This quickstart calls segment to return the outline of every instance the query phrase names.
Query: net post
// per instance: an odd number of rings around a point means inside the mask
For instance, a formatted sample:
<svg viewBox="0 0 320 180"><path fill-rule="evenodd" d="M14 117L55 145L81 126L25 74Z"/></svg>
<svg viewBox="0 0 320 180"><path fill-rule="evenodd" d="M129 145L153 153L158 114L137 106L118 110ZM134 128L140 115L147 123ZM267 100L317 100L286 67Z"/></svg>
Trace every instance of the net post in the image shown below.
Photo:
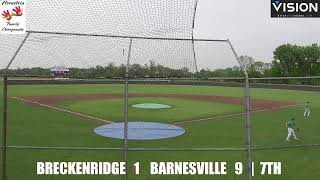
<svg viewBox="0 0 320 180"><path fill-rule="evenodd" d="M198 69L196 58L195 44L194 35L195 22L197 9L198 4L198 0L195 0L194 9L193 17L192 26L192 30L191 35L192 41L193 57L195 66L196 74L197 79L200 79L200 75Z"/></svg>
<svg viewBox="0 0 320 180"><path fill-rule="evenodd" d="M7 174L7 75L5 74L3 78L3 135L2 152L2 180L6 180Z"/></svg>
<svg viewBox="0 0 320 180"><path fill-rule="evenodd" d="M9 68L20 51L23 46L27 40L30 34L30 32L27 32L27 35L25 37L22 41L15 53L7 65L6 69L5 67L6 70L9 69Z"/></svg>
<svg viewBox="0 0 320 180"><path fill-rule="evenodd" d="M2 153L2 180L6 180L7 172L7 111L8 107L7 100L8 99L7 94L7 88L8 84L7 79L8 79L8 75L7 73L9 68L13 62L23 46L27 40L30 34L30 32L27 32L27 34L24 38L20 44L18 48L7 65L5 69L5 71L3 81L4 81L3 84L3 134Z"/></svg>
<svg viewBox="0 0 320 180"><path fill-rule="evenodd" d="M75 36L79 36L98 37L106 37L113 38L134 39L140 39L159 40L163 40L168 41L166 40L177 41L190 41L193 39L189 38L171 38L159 37L135 36L128 36L112 35L94 34L73 33L58 32L50 31L32 31L28 30L30 31L26 31L27 33L40 34L49 34L62 35ZM208 42L227 42L227 40L225 39L202 39L196 38L198 39L194 39L195 41Z"/></svg>
<svg viewBox="0 0 320 180"><path fill-rule="evenodd" d="M125 74L125 99L124 116L124 153L125 167L126 171L124 179L127 180L128 178L128 94L129 70L130 61L132 42L132 38L130 38L128 54L126 67Z"/></svg>
<svg viewBox="0 0 320 180"><path fill-rule="evenodd" d="M250 87L250 79L246 69L241 62L230 40L227 40L228 43L232 51L240 66L241 67L245 77L244 87L245 91L244 94L245 102L244 100L245 110L245 120L247 135L247 175L248 180L253 180L252 169L252 164L253 160L252 155L252 134L251 117L250 98L251 100Z"/></svg>

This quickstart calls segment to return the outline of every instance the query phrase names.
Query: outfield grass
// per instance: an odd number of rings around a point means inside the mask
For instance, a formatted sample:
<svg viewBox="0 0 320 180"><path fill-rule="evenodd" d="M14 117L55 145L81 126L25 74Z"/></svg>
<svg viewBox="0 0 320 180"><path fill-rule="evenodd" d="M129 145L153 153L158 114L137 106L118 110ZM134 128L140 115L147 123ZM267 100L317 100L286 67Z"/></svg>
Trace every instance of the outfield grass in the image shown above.
<svg viewBox="0 0 320 180"><path fill-rule="evenodd" d="M34 146L38 145L43 146L69 146L92 147L121 147L123 144L122 140L108 139L94 134L93 130L101 124L96 122L79 118L76 116L48 109L30 105L26 103L11 99L9 104L16 109L10 108L9 111L9 144L14 145L30 145ZM231 142L225 146L232 147L241 147L244 140L244 133L238 134L240 136L232 136L221 133L220 129L226 129L229 127L232 129L244 130L242 121L238 121L243 117L238 118L233 119L229 119L235 123L225 123L224 121L214 122L213 121L196 124L189 126L184 126L187 132L185 135L175 138L156 141L151 141L145 144L154 147L160 146L165 147L184 147L186 146L185 142L197 142L195 143L189 143L187 147L216 147L217 144L223 145L226 143L222 141L207 141L207 136L223 138ZM136 143L143 145L145 143L137 141Z"/></svg>
<svg viewBox="0 0 320 180"><path fill-rule="evenodd" d="M9 145L56 146L101 147L122 147L124 141L105 138L94 134L93 129L100 125L96 122L87 120L69 114L35 106L9 98ZM253 142L255 147L286 145L295 145L308 143L320 143L319 129L320 125L319 117L320 113L320 92L314 92L266 89L252 89L253 98L260 99L278 100L295 102L301 104L309 100L312 104L312 115L309 119L303 117L303 106L272 112L256 113L252 114L253 132ZM184 135L176 138L154 141L129 141L129 147L201 147L245 147L246 139L246 131L243 117L228 118L223 121L211 121L191 124L182 126L187 130ZM120 179L120 177L82 176L72 176L44 177L35 175L35 162L43 160L52 161L117 161L123 158L122 152L104 151L94 151L90 152L78 151L26 150L11 150L9 152L9 178L13 180L18 179L59 179L63 180L70 179ZM254 151L254 160L259 161L283 161L283 176L256 176L255 179L290 180L317 179L320 175L316 169L320 162L319 149L312 148L304 149L290 149L259 151ZM146 120L166 122L172 122L189 117L200 117L215 114L236 112L242 107L217 103L203 102L196 102L196 106L188 100L181 100L162 98L156 98L157 102L173 105L173 109L152 112L130 108L129 119L136 120L142 118ZM140 161L144 164L149 161L205 161L226 160L230 163L236 161L245 161L245 152L129 152L130 162ZM50 85L38 86L9 86L9 96L48 95L102 93L118 93L124 90L122 85ZM164 93L210 95L215 95L239 97L243 96L243 88L195 86L130 85L129 89L130 93ZM66 102L60 106L102 117L109 116L116 121L120 121L122 116L123 100L98 100L93 101ZM295 117L301 129L298 135L301 140L300 142L285 142L286 133L285 122L289 117ZM144 168L142 175L129 178L133 179L213 179L209 176L148 176ZM230 173L228 176L214 178L231 180L236 179L245 179L245 175L239 177ZM152 98L133 98L128 103L132 104L142 101L156 100ZM183 107L187 109L179 109Z"/></svg>
<svg viewBox="0 0 320 180"><path fill-rule="evenodd" d="M129 121L141 121L158 122L171 123L188 120L195 119L210 117L227 114L239 113L243 110L242 106L211 102L207 102L190 100L184 100L172 98L129 98ZM91 115L97 117L109 120L116 122L123 122L124 106L124 99L110 99L108 100L87 100L71 101L65 102L59 106L76 112L80 112ZM170 105L173 108L163 109L141 109L132 107L132 105L140 103L157 103Z"/></svg>
<svg viewBox="0 0 320 180"><path fill-rule="evenodd" d="M21 85L17 86L9 86L9 96L34 96L49 95L72 94L85 94L108 93L124 93L124 85ZM207 95L225 96L238 97L244 97L244 89L240 87L231 87L209 86L200 86L182 85L178 86L172 85L129 85L129 93L147 93L184 94ZM320 106L319 99L319 92L305 91L290 90L276 89L267 89L251 88L251 94L253 98L260 99L278 100L298 102L303 103L307 101L307 100L314 101L313 105Z"/></svg>

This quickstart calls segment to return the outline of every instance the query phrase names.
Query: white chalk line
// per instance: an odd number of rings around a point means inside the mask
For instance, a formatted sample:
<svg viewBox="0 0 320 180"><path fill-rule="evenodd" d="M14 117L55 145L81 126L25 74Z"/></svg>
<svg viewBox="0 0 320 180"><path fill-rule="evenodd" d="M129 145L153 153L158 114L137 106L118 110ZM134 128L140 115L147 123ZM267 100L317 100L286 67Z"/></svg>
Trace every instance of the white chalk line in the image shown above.
<svg viewBox="0 0 320 180"><path fill-rule="evenodd" d="M114 122L99 118L83 114L76 112L63 109L48 105L44 104L34 101L32 101L25 99L17 97L12 97L15 99L26 102L38 105L44 107L52 109L59 111L65 112L71 114L79 116L85 118L98 121L106 123L114 123Z"/></svg>
<svg viewBox="0 0 320 180"><path fill-rule="evenodd" d="M221 120L230 117L234 117L246 114L243 112L241 113L237 113L225 115L211 117L199 119L185 121L174 123L174 125L181 125L193 123L198 122L213 120ZM300 104L293 104L295 105L290 105L282 106L278 108L274 109L263 109L251 111L251 113L263 112L267 112L276 110L280 110L292 107L300 106Z"/></svg>
<svg viewBox="0 0 320 180"><path fill-rule="evenodd" d="M17 97L12 97L15 99L34 104L45 107L68 113L71 114L77 115L81 117L82 117L99 121L107 123L114 123L114 122L91 116L63 109L48 105L44 104L34 101L32 101ZM207 121L211 120L224 119L230 117L234 117L246 114L244 113L234 113L236 114L232 114L217 116L212 117L197 119L193 120L185 121L174 123L174 125L180 125L193 123L198 122ZM299 106L299 104L295 104L293 105L289 105L280 107L276 109L263 109L252 111L251 112L251 113L264 112L275 110L280 110L288 108L293 107Z"/></svg>

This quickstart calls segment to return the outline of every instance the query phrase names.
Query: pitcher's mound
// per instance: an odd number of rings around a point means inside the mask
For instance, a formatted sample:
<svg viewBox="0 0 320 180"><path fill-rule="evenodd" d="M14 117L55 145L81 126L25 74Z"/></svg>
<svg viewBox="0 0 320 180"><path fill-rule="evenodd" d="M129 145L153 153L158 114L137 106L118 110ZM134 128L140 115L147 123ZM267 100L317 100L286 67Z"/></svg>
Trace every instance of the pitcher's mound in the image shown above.
<svg viewBox="0 0 320 180"><path fill-rule="evenodd" d="M163 104L151 103L144 103L140 104L136 104L131 106L135 108L148 109L164 109L171 108L171 106Z"/></svg>

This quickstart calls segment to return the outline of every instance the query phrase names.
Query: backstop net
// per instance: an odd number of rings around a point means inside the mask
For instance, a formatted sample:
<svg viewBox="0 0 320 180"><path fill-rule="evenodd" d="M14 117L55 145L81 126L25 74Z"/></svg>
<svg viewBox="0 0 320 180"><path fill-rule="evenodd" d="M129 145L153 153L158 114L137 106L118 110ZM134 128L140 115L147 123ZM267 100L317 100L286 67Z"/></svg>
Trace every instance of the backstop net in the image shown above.
<svg viewBox="0 0 320 180"><path fill-rule="evenodd" d="M245 104L244 90L246 74L229 40L225 39L205 39L197 38L193 31L196 21L197 0L149 1L145 0L83 1L45 1L35 0L27 2L26 10L27 18L27 33L22 35L0 35L0 64L1 74L8 76L9 94L4 97L4 104L8 105L8 116L4 116L4 124L8 131L4 136L3 151L6 157L3 169L7 174L8 179L36 178L33 169L37 161L125 161L132 165L136 161L141 160L144 165L152 159L159 161L164 159L179 161L204 161L213 156L230 161L245 161L245 150L251 150L250 141L246 140L244 121L249 109ZM125 178L136 179L131 165ZM233 129L237 132L232 135L223 133L223 129ZM14 162L14 156L24 160L24 156L29 157L20 163ZM7 164L16 170L6 169ZM149 176L144 171L143 176Z"/></svg>

